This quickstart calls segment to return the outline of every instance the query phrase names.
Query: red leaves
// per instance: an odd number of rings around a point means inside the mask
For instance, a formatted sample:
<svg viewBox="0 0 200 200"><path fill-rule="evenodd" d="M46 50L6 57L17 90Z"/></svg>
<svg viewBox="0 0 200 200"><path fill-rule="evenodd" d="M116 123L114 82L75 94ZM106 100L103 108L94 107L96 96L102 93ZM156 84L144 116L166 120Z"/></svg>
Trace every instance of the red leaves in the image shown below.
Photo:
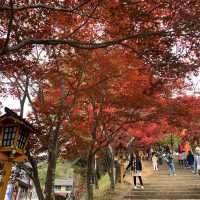
<svg viewBox="0 0 200 200"><path fill-rule="evenodd" d="M136 137L141 138L145 136L152 136L152 135L157 133L158 131L159 133L160 128L158 124L154 123L149 123L149 125L147 121L145 124L137 123L134 125L136 127L132 127L128 128L128 132L131 136L135 136Z"/></svg>
<svg viewBox="0 0 200 200"><path fill-rule="evenodd" d="M113 113L117 112L117 109L114 107L108 107L104 109L104 112L109 113Z"/></svg>
<svg viewBox="0 0 200 200"><path fill-rule="evenodd" d="M71 96L67 96L66 101L65 101L67 105L71 105L73 102L73 97Z"/></svg>

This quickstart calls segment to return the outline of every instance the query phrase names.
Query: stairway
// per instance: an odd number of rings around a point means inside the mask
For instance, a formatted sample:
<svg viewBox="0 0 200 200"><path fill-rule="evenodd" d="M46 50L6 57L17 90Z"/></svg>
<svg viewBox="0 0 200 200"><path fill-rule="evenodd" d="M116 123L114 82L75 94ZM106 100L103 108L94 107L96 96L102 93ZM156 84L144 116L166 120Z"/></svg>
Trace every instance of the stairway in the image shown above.
<svg viewBox="0 0 200 200"><path fill-rule="evenodd" d="M169 176L168 174L168 170L166 164L163 164L159 171L153 171L153 173L149 176L144 176L143 178L144 186L144 190L143 190L139 188L135 190L134 190L132 185L130 189L125 195L124 194L123 200L130 200L149 199L147 200L155 199L159 200L166 199L164 200L171 199L177 199L175 200L182 199L180 200L187 199L198 199L200 200L200 176L192 174L191 169L181 169L176 163L176 176Z"/></svg>

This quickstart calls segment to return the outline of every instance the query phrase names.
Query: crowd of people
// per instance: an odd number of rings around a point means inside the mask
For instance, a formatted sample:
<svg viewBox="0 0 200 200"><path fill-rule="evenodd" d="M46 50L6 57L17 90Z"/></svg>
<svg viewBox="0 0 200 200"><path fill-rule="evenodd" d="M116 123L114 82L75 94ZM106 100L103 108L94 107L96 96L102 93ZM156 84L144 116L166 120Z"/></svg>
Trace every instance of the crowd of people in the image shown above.
<svg viewBox="0 0 200 200"><path fill-rule="evenodd" d="M197 172L200 176L200 147L196 146L192 151L192 149L189 144L190 143L186 143L185 145L181 143L178 148L178 161L181 168L190 168L192 169L192 173L196 174Z"/></svg>
<svg viewBox="0 0 200 200"><path fill-rule="evenodd" d="M173 152L170 150L169 146L164 146L166 147L159 147L158 149L154 150L152 148L147 152L151 152L149 153L148 154L148 160L152 160L152 164L154 172L159 170L159 166L163 164L163 161L165 161L168 167L170 177L171 176L176 176L176 172L174 162L173 156Z"/></svg>
<svg viewBox="0 0 200 200"><path fill-rule="evenodd" d="M154 150L153 148L148 149L144 154L144 151L136 151L129 154L128 162L125 162L125 158L122 159L122 153L121 155L119 160L120 160L121 167L120 178L120 182L123 182L123 180L127 172L131 170L132 172L134 189L137 189L139 187L144 190L144 186L142 178L142 172L143 168L142 164L142 160L146 158L147 160L151 160L152 162L152 166L154 171L159 171L159 167L165 162L167 165L169 173L169 176L176 176L176 170L174 162L175 158L176 154L177 155L176 151L174 151L168 146L160 146L160 147ZM200 175L200 147L196 146L192 151L192 149L188 141L183 143L180 143L178 147L178 161L180 168L190 168L192 172L192 173ZM137 185L137 178L139 181L139 185ZM126 165L125 163L127 163L127 167Z"/></svg>
<svg viewBox="0 0 200 200"><path fill-rule="evenodd" d="M180 168L190 168L194 174L199 174L200 176L200 147L196 146L192 151L192 149L188 141L183 143L180 143L178 146L178 161ZM158 167L159 159L162 159L166 161L169 171L169 175L171 176L175 176L176 174L176 172L174 162L174 153L176 154L176 152L172 152L174 151L170 150L169 146L166 146L164 151L157 152L153 152L152 155L152 160L153 170L158 170Z"/></svg>

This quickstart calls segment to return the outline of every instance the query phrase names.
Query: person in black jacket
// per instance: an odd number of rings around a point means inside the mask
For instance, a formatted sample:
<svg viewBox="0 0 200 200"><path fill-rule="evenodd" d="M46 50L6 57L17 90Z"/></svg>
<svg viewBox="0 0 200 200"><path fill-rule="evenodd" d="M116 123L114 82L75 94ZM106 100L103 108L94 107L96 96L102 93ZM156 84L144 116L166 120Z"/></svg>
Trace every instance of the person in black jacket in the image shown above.
<svg viewBox="0 0 200 200"><path fill-rule="evenodd" d="M187 157L187 162L189 166L190 167L191 167L193 171L195 170L193 170L194 160L194 156L191 151L189 151Z"/></svg>
<svg viewBox="0 0 200 200"><path fill-rule="evenodd" d="M141 188L142 189L144 189L143 183L141 175L142 170L142 166L141 159L138 152L136 152L135 155L135 157L132 153L131 155L129 163L127 167L126 168L126 172L130 167L132 171L133 170L134 185L134 189L137 189L136 178L138 177L140 182ZM125 174L124 175L125 177Z"/></svg>

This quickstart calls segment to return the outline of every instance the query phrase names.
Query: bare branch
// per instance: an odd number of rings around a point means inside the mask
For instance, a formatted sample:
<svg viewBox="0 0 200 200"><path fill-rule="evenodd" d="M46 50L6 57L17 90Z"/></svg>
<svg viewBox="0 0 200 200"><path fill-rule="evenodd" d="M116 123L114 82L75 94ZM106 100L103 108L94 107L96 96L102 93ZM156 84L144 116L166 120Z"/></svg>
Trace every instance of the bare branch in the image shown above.
<svg viewBox="0 0 200 200"><path fill-rule="evenodd" d="M86 22L84 22L78 27L69 34L68 37L71 37L73 35L88 23L88 22L95 12L100 2L98 2L98 3L92 11L91 14L89 14L88 18L84 21Z"/></svg>
<svg viewBox="0 0 200 200"><path fill-rule="evenodd" d="M172 34L172 33L164 31L159 31L161 32L147 32L139 34L134 35L130 35L122 37L118 39L110 40L103 42L87 42L70 39L28 39L23 41L16 45L11 46L6 48L0 49L0 55L1 55L14 51L18 50L28 45L38 44L47 45L56 45L61 44L68 45L72 47L83 49L94 49L103 48L119 44L124 41L127 40L131 40L136 39L149 37L156 36L166 36Z"/></svg>
<svg viewBox="0 0 200 200"><path fill-rule="evenodd" d="M73 12L78 9L89 3L92 0L88 0L86 1L85 1L78 5L73 8L68 8L60 6L59 8L57 5L57 7L45 4L40 3L32 5L22 6L14 6L13 9L15 11L21 11L31 9L47 9L52 11L67 12ZM0 6L0 11L3 11L10 10L12 9L8 6L2 6L1 8Z"/></svg>

